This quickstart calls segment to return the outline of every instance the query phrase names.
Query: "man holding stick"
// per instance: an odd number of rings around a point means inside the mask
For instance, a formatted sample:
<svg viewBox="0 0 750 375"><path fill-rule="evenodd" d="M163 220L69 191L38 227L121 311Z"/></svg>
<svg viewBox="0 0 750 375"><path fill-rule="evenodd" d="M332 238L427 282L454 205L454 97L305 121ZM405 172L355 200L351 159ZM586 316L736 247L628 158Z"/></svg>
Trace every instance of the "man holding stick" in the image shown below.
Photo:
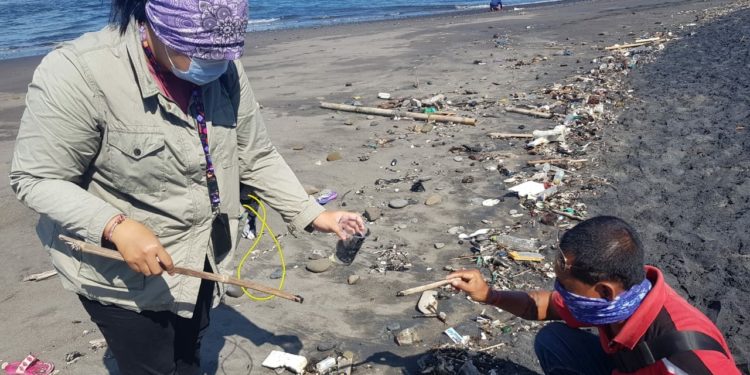
<svg viewBox="0 0 750 375"><path fill-rule="evenodd" d="M462 270L448 276L453 286L468 293L473 300L495 306L528 320L563 320L566 324L550 323L538 333L535 342L535 351L545 374L618 374L625 373L648 374L739 374L725 340L715 325L704 315L676 293L665 281L660 270L651 266L644 266L644 249L634 229L619 218L603 216L584 221L566 233L561 240L555 266L556 279L554 291L501 291L491 289L478 270ZM597 327L600 337L580 329L584 327Z"/></svg>

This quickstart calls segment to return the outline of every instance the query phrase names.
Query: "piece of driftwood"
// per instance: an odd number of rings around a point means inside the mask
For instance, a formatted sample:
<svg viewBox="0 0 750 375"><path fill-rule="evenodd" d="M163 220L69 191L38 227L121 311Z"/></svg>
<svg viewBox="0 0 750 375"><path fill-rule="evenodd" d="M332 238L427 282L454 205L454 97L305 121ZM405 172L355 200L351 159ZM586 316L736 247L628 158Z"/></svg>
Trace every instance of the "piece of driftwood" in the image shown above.
<svg viewBox="0 0 750 375"><path fill-rule="evenodd" d="M396 295L400 297L423 292L429 290L435 289L451 284L452 281L458 278L451 278L453 279L448 279L421 286L397 292Z"/></svg>
<svg viewBox="0 0 750 375"><path fill-rule="evenodd" d="M639 40L633 43L626 44L620 45L616 44L612 46L606 47L605 50L612 50L632 48L638 47L658 42L666 41L660 38L651 38L647 39Z"/></svg>
<svg viewBox="0 0 750 375"><path fill-rule="evenodd" d="M301 303L304 301L303 297L297 295L293 295L287 292L250 281L237 279L224 275L189 269L174 266L173 273L194 277L217 282L234 285L275 296L295 302ZM62 235L58 237L67 243L74 250L96 255L110 259L124 262L124 259L120 253L114 250L107 249Z"/></svg>
<svg viewBox="0 0 750 375"><path fill-rule="evenodd" d="M544 112L536 110L522 108L509 106L504 108L506 112L522 114L537 117L549 119L553 117L553 114L548 112Z"/></svg>
<svg viewBox="0 0 750 375"><path fill-rule="evenodd" d="M569 159L559 158L557 159L549 159L535 160L527 161L527 165L532 165L547 164L547 163L551 164L555 164L578 163L583 163L588 161L588 159Z"/></svg>
<svg viewBox="0 0 750 375"><path fill-rule="evenodd" d="M554 213L568 218L574 220L579 221L583 221L586 219L585 218L575 215L569 213L564 211L556 210L549 210Z"/></svg>
<svg viewBox="0 0 750 375"><path fill-rule="evenodd" d="M449 116L401 111L369 107L357 106L333 103L321 102L320 104L321 108L350 112L382 116L391 117L399 116L419 120L442 122L448 123L449 122L458 123L468 125L476 125L476 119L467 117Z"/></svg>
<svg viewBox="0 0 750 375"><path fill-rule="evenodd" d="M29 275L23 278L24 283L25 282L32 281L41 281L52 277L58 274L59 273L55 270L50 270L45 272Z"/></svg>
<svg viewBox="0 0 750 375"><path fill-rule="evenodd" d="M533 134L525 133L489 133L488 136L493 139L498 139L519 138L529 138L527 139L533 138Z"/></svg>

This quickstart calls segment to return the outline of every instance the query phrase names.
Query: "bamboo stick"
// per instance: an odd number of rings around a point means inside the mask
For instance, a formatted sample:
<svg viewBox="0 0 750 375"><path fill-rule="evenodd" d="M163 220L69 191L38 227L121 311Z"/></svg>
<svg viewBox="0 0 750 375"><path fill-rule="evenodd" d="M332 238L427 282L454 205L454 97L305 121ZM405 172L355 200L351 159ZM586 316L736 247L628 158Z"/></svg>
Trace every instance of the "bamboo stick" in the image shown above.
<svg viewBox="0 0 750 375"><path fill-rule="evenodd" d="M535 160L527 161L528 166L529 165L534 165L550 163L550 164L561 163L583 163L588 161L588 159L567 159L559 158L557 159L549 159Z"/></svg>
<svg viewBox="0 0 750 375"><path fill-rule="evenodd" d="M217 282L234 285L286 299L295 302L302 303L305 299L300 296L291 294L281 290L250 281L237 279L224 275L189 269L174 266L173 273L194 277ZM107 249L62 235L58 237L70 246L74 250L96 255L107 258L124 262L124 259L120 253L114 250Z"/></svg>
<svg viewBox="0 0 750 375"><path fill-rule="evenodd" d="M506 112L522 114L537 117L549 119L553 117L553 114L551 113L534 110L509 106L504 108Z"/></svg>
<svg viewBox="0 0 750 375"><path fill-rule="evenodd" d="M421 286L397 292L397 296L402 297L400 296L405 296L430 290L442 287L443 286L451 284L452 281L459 278L451 278L453 279L448 279Z"/></svg>
<svg viewBox="0 0 750 375"><path fill-rule="evenodd" d="M518 138L527 138L529 139L534 138L533 134L523 133L489 133L488 136L493 139L497 139Z"/></svg>
<svg viewBox="0 0 750 375"><path fill-rule="evenodd" d="M420 120L440 122L451 122L469 125L476 125L476 119L467 117L449 116L440 115L409 112L402 112L394 110L369 107L355 106L333 103L321 102L320 104L321 108L366 114L390 117L398 116Z"/></svg>

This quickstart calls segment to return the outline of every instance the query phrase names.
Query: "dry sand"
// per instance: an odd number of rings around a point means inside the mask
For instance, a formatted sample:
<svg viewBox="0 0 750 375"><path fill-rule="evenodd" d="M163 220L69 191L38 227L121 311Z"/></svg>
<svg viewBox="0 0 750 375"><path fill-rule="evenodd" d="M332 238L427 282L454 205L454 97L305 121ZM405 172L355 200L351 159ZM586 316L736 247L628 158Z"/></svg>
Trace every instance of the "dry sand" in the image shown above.
<svg viewBox="0 0 750 375"><path fill-rule="evenodd" d="M372 234L351 266L340 265L320 275L303 270L312 250L334 253L337 241L327 234L284 236L282 240L289 269L286 289L306 297L303 306L277 300L262 303L232 298L214 312L203 350L205 372L227 374L272 373L259 365L272 349L302 354L313 360L326 357L315 348L322 342L335 342L356 354L357 373L390 374L417 372L417 360L433 347L449 341L441 332L448 327L433 319L414 319L416 297L394 298L396 290L444 278L443 265L471 266L447 260L470 253L446 229L461 225L472 231L491 219L493 227L518 227L516 235L554 241L558 231L542 226L511 198L492 208L470 205L471 198L503 197L507 192L503 177L466 158L458 163L449 149L466 144L513 155L505 163L509 170L520 170L528 157L520 142L491 141L486 132L516 132L550 128L554 122L489 110L477 127L439 125L431 134L412 133L413 122L344 114L316 108L318 101L344 102L358 96L366 104L377 104L378 91L409 98L444 93L456 102L478 97L496 100L548 86L595 67L590 61L603 54L596 47L631 41L635 35L675 29L696 20L697 10L730 3L726 1L601 0L576 2L497 14L476 14L253 34L249 36L245 64L275 143L304 184L336 190L341 197L329 205L362 212L368 207L381 207L384 217L369 225ZM610 141L598 143L589 158L607 163L590 171L612 181L612 188L586 195L590 213L618 213L641 229L650 250L648 261L663 268L674 288L716 319L727 336L738 362L747 364L749 336L746 326L748 289L746 214L748 208L746 140L747 112L747 11L696 30L699 37L673 42L655 63L634 74L635 100L624 111L622 124L604 132ZM3 250L0 316L4 317L0 359L17 361L30 351L57 363L63 374L101 374L113 369L114 363L104 350L91 351L88 342L101 337L73 295L63 291L56 278L34 283L21 283L22 276L51 268L33 230L37 217L14 199L6 178L26 86L39 58L0 62L0 159L0 198L7 212L0 220L0 246ZM540 370L531 350L536 326L514 321L511 334L500 334L490 342L507 344L496 351L500 373L534 373ZM473 319L484 309L457 295L439 305L448 313L448 323L466 335L479 335ZM370 265L377 265L377 252L395 245L407 252L413 268L405 272L370 273ZM264 283L279 264L266 241L245 273ZM386 326L416 327L424 341L419 345L398 347ZM376 187L375 180L429 175L425 193L409 193L410 181ZM548 288L552 280L526 274L517 284ZM397 211L385 206L394 198L414 199L421 203ZM431 208L421 204L428 194L441 193L444 202ZM377 150L362 146L384 137L396 140ZM516 60L529 60L537 55L549 58L536 64L514 67ZM64 354L77 350L85 356L66 366ZM344 159L326 163L326 154L338 150ZM507 48L495 48L497 35L509 37ZM353 273L362 277L359 283L350 287L345 280ZM721 95L721 109L703 117ZM286 233L277 217L270 221L277 232ZM507 213L513 208L526 215L515 219ZM460 183L469 174L476 180L472 185ZM572 50L572 57L555 54L565 48ZM438 251L432 245L438 241L448 244ZM733 80L734 74L744 74L745 80ZM701 154L690 154L698 143ZM695 58L696 47L705 58Z"/></svg>

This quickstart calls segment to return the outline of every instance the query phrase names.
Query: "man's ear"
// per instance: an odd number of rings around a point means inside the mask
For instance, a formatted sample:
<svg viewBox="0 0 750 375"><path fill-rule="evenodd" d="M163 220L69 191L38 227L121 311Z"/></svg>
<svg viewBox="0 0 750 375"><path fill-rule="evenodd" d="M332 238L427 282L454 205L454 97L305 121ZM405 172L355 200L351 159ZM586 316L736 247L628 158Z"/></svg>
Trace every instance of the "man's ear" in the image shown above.
<svg viewBox="0 0 750 375"><path fill-rule="evenodd" d="M611 301L618 295L619 295L622 289L619 284L607 281L603 281L595 284L594 287L595 292L602 298Z"/></svg>

